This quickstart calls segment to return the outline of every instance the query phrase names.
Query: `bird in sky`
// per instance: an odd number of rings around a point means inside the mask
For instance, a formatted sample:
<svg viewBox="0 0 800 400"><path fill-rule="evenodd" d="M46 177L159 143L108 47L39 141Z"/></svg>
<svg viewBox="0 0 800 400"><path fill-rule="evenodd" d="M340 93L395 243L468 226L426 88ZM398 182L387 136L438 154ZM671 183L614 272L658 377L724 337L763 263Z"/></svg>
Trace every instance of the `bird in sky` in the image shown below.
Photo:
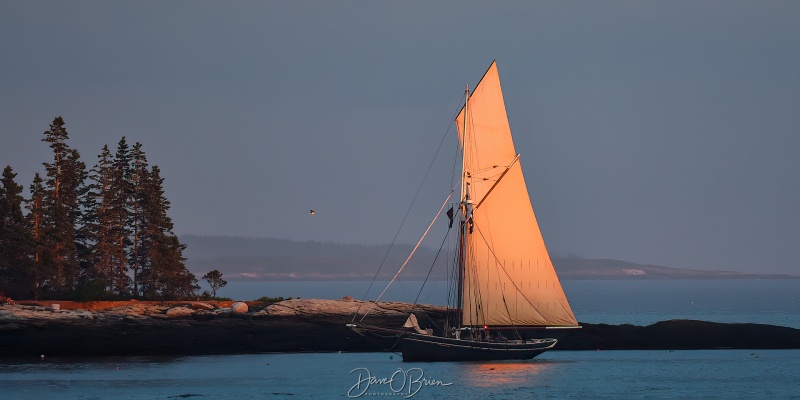
<svg viewBox="0 0 800 400"><path fill-rule="evenodd" d="M312 208L312 210L310 210L310 214L313 215L315 214L315 212Z"/></svg>

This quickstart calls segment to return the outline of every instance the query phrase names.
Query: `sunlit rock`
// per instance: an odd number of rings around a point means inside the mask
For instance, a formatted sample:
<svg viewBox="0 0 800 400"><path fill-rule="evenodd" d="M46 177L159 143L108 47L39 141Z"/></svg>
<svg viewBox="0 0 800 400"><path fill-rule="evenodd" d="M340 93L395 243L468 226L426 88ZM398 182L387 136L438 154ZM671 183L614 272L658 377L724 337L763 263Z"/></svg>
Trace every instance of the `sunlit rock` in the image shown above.
<svg viewBox="0 0 800 400"><path fill-rule="evenodd" d="M246 303L242 302L236 302L232 304L231 309L234 314L246 314L248 311L248 306Z"/></svg>
<svg viewBox="0 0 800 400"><path fill-rule="evenodd" d="M210 311L215 309L216 308L212 305L207 303L197 302L193 302L190 304L191 308L201 310L208 310Z"/></svg>
<svg viewBox="0 0 800 400"><path fill-rule="evenodd" d="M436 307L418 305L414 306L408 303L390 302L377 302L377 303L353 300L297 299L282 301L274 304L255 314L259 315L288 316L318 316L323 315L334 316L351 316L357 313L362 314L369 312L370 315L394 317L401 316L406 316L413 311L436 309Z"/></svg>
<svg viewBox="0 0 800 400"><path fill-rule="evenodd" d="M190 317L195 311L187 307L180 306L178 307L174 307L167 310L166 314L167 318L179 318Z"/></svg>

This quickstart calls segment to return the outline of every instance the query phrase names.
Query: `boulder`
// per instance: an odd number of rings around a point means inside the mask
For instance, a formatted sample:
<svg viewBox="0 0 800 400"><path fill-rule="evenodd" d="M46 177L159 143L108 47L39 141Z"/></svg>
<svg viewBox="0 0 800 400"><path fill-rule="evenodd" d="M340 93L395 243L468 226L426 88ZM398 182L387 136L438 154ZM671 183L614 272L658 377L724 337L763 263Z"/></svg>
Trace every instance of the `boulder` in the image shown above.
<svg viewBox="0 0 800 400"><path fill-rule="evenodd" d="M248 306L246 303L242 302L234 302L231 307L232 313L237 314L246 314L248 311Z"/></svg>
<svg viewBox="0 0 800 400"><path fill-rule="evenodd" d="M174 318L182 318L189 317L195 312L191 308L180 306L171 308L166 311L166 317L171 319Z"/></svg>

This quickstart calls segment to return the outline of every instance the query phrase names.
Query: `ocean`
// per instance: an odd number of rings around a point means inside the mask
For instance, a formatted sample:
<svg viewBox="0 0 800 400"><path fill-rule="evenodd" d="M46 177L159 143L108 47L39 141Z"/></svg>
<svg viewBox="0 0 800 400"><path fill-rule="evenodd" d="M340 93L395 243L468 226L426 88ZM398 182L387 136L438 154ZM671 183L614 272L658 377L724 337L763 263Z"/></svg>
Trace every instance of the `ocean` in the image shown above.
<svg viewBox="0 0 800 400"><path fill-rule="evenodd" d="M648 325L662 320L677 319L693 319L718 322L760 323L800 328L800 280L732 280L562 280L562 285L578 320L587 323L598 323ZM263 296L278 297L337 299L348 296L358 299L374 300L384 288L387 282L376 282L365 297L370 282L356 281L278 281L274 282L230 282L218 295L239 299L255 299ZM442 281L430 282L422 289L422 281L400 281L394 283L381 299L388 301L413 302L419 293L419 303L447 305L447 283Z"/></svg>
<svg viewBox="0 0 800 400"><path fill-rule="evenodd" d="M533 360L514 362L402 363L399 356L389 353L337 353L269 354L167 358L102 358L87 360L62 359L8 364L0 364L0 399L83 399L87 400L162 399L325 399L333 398L498 399L550 398L555 399L781 399L800 398L800 350L704 350L700 351L550 351Z"/></svg>
<svg viewBox="0 0 800 400"><path fill-rule="evenodd" d="M800 350L601 351L552 351L525 362L402 363L400 356L392 353L312 353L177 357L137 357L76 359L47 357L43 360L4 360L0 354L0 399L301 399L320 398L509 399L536 398L573 399L800 399ZM683 281L568 281L562 282L580 322L594 322L647 324L665 319L686 318L725 322L766 323L800 328L800 280L729 280ZM231 282L222 295L246 299L264 296L340 298L347 294L360 299L367 285L362 282L293 282L242 284ZM406 282L404 288L386 293L387 300L414 300L420 283Z"/></svg>

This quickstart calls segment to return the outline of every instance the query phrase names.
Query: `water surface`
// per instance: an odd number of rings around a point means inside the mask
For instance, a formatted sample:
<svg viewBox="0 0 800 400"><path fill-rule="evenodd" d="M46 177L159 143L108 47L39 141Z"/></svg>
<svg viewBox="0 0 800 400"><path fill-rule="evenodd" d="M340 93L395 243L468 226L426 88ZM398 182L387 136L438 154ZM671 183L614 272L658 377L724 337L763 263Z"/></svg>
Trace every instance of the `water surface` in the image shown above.
<svg viewBox="0 0 800 400"><path fill-rule="evenodd" d="M268 399L343 398L353 397L370 398L381 397L429 399L516 399L527 398L622 399L639 398L662 399L684 398L737 399L800 398L800 350L710 350L706 351L550 351L531 361L517 362L403 363L393 353L326 353L241 355L173 358L103 358L87 360L58 359L25 363L0 364L0 392L4 399ZM358 385L359 377L373 376L378 383Z"/></svg>
<svg viewBox="0 0 800 400"><path fill-rule="evenodd" d="M562 284L575 314L580 322L595 323L648 325L665 319L694 319L718 322L741 322L770 324L800 328L800 280L754 280L564 280ZM220 295L243 299L253 299L263 296L338 299L348 295L357 299L375 299L387 282L377 282L365 297L369 282L357 281L280 281L275 282L231 282ZM447 305L447 283L442 281L430 282L421 290L422 282L410 281L393 284L383 297L384 300L413 302L418 295L421 303Z"/></svg>

